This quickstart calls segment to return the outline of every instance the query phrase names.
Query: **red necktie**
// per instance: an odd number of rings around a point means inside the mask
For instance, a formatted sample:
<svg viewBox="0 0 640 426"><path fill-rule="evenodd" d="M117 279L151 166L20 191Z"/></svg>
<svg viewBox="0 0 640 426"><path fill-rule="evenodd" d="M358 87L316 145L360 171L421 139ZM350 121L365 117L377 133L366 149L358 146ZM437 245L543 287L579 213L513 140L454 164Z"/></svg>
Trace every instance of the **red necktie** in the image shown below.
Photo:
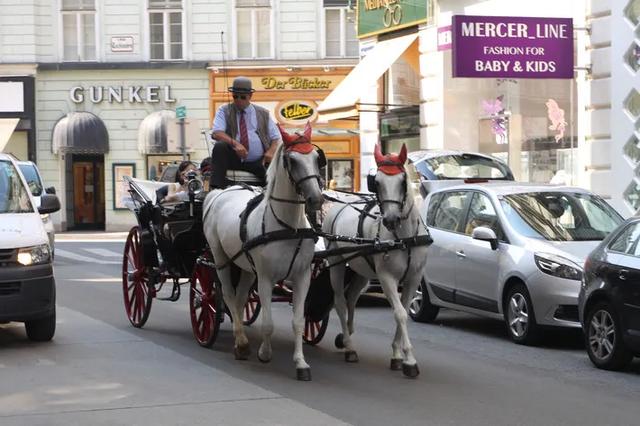
<svg viewBox="0 0 640 426"><path fill-rule="evenodd" d="M249 144L247 128L245 118L245 111L243 110L241 111L240 112L240 120L239 124L240 136L240 143L244 146L247 151L249 150Z"/></svg>

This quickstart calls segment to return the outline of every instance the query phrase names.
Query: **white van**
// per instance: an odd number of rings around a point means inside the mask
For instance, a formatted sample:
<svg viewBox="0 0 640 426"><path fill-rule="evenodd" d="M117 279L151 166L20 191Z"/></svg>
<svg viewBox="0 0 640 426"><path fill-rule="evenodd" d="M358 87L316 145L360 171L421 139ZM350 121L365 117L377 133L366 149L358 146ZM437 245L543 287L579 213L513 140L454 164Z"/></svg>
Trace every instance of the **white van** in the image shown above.
<svg viewBox="0 0 640 426"><path fill-rule="evenodd" d="M0 322L16 321L25 323L28 338L35 341L47 341L52 339L55 332L56 315L55 304L55 282L53 272L50 243L40 214L50 214L60 209L59 199L53 194L42 194L40 206L36 208L36 203L24 177L12 156L0 153Z"/></svg>

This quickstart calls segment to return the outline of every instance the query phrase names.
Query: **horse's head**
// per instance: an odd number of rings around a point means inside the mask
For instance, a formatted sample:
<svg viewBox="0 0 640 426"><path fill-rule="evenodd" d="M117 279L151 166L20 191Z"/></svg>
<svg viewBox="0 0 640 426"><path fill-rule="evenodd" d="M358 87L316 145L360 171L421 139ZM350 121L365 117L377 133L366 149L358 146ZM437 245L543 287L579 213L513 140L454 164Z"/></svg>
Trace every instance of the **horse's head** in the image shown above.
<svg viewBox="0 0 640 426"><path fill-rule="evenodd" d="M295 187L296 192L301 195L304 199L308 209L315 211L320 210L323 203L321 170L326 164L326 159L324 153L321 149L315 149L311 141L312 128L308 122L303 133L299 133L289 134L279 126L280 132L282 136L284 146L282 152L284 166L292 183Z"/></svg>
<svg viewBox="0 0 640 426"><path fill-rule="evenodd" d="M402 215L407 199L407 174L404 167L407 157L407 150L404 143L399 154L391 154L383 155L379 145L376 145L374 153L376 163L378 167L374 182L372 189L370 186L369 190L376 193L383 218L383 225L391 231L395 230L402 219Z"/></svg>

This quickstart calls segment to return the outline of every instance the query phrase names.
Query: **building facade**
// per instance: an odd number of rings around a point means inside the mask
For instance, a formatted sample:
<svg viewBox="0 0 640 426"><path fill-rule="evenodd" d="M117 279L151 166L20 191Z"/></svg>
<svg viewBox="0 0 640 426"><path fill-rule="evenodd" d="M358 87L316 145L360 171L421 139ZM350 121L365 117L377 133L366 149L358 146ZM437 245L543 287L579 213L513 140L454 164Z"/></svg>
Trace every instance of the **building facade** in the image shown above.
<svg viewBox="0 0 640 426"><path fill-rule="evenodd" d="M186 158L198 162L208 155L211 142L207 136L215 110L226 98L226 83L235 76L249 74L259 82L263 76L295 83L284 89L267 85L257 87L256 99L271 108L274 118L290 129L318 119L315 106L357 61L358 45L347 0L149 0L130 2L115 0L27 0L4 5L0 20L0 126L10 136L2 148L20 158L36 160L47 186L55 186L63 207L54 217L57 228L123 230L134 224L135 219L122 205L124 175L150 180L159 177L167 164ZM315 123L317 141L326 145L342 185L356 186L353 169L358 163L357 122L333 128L324 123ZM186 115L184 144L176 111ZM317 86L322 82L329 81L327 88Z"/></svg>

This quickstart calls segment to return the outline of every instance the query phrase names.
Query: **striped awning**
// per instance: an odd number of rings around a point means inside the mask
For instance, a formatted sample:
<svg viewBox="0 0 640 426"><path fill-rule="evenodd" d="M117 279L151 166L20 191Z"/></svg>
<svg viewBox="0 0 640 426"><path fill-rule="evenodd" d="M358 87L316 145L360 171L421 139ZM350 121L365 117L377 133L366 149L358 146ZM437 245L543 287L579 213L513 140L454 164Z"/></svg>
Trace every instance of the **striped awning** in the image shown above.
<svg viewBox="0 0 640 426"><path fill-rule="evenodd" d="M109 138L107 129L104 123L100 118L93 114L88 112L72 112L67 114L58 121L54 127L52 139L52 151L56 154L61 153L84 154L105 154L109 152Z"/></svg>

